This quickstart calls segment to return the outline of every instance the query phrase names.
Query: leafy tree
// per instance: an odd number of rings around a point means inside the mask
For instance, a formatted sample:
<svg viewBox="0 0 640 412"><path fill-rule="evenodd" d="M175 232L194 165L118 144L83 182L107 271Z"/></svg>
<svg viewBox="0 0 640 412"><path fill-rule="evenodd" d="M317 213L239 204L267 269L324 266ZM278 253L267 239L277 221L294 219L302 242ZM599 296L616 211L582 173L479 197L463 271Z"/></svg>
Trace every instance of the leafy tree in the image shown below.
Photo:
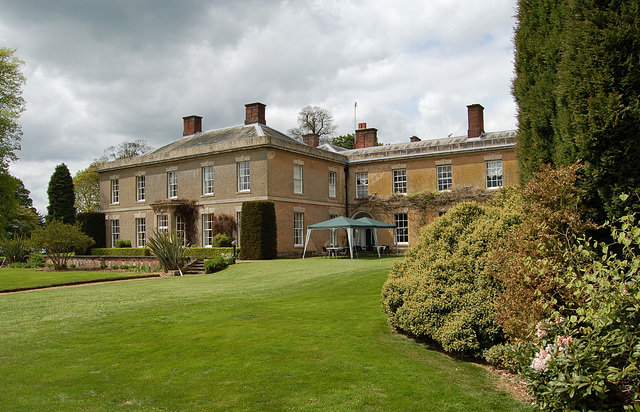
<svg viewBox="0 0 640 412"><path fill-rule="evenodd" d="M637 160L640 156L640 101L637 97L640 93L640 60L636 58L640 53L640 25L639 0L605 2L594 0L564 2L544 0L520 0L518 10L518 22L515 38L516 54L513 93L518 105L519 137L517 153L523 181L528 181L541 164L550 164L554 167L567 166L580 159L585 164L583 186L586 192L581 202L591 208L590 216L599 222L623 215L627 206L632 211L640 211L640 198L632 195L633 203L623 205L619 198L620 193L640 194L640 170L637 166Z"/></svg>
<svg viewBox="0 0 640 412"><path fill-rule="evenodd" d="M212 224L212 232L215 234L224 234L229 239L233 239L235 232L237 229L237 225L235 220L232 216L224 214L215 214Z"/></svg>
<svg viewBox="0 0 640 412"><path fill-rule="evenodd" d="M346 149L353 149L354 147L355 139L355 135L353 134L346 134L348 135L343 135L335 137L332 138L330 142L333 145L345 148Z"/></svg>
<svg viewBox="0 0 640 412"><path fill-rule="evenodd" d="M10 175L9 173L0 171L0 203L0 235L5 234L10 238L17 234L27 235L36 227L42 223L40 217L32 205L32 201L29 197L29 192L24 186L22 181Z"/></svg>
<svg viewBox="0 0 640 412"><path fill-rule="evenodd" d="M300 111L298 115L298 127L296 128L289 129L288 134L300 141L304 135L311 133L316 134L321 139L330 136L336 132L337 126L333 125L333 115L325 109L315 106L307 106Z"/></svg>
<svg viewBox="0 0 640 412"><path fill-rule="evenodd" d="M86 250L95 242L90 237L83 233L77 226L63 223L58 220L50 220L44 228L37 228L32 234L31 240L35 249L45 249L49 257L52 261L56 270L67 268L68 259L75 250Z"/></svg>
<svg viewBox="0 0 640 412"><path fill-rule="evenodd" d="M18 159L14 152L20 149L20 141L22 134L21 126L18 122L19 117L24 110L25 101L22 97L22 87L26 80L20 70L24 62L14 56L15 50L4 48L0 48L0 171L6 171L9 162Z"/></svg>
<svg viewBox="0 0 640 412"><path fill-rule="evenodd" d="M78 171L73 178L73 184L75 196L75 206L78 213L87 213L98 212L100 209L100 176L96 171L102 163L95 161L85 169Z"/></svg>
<svg viewBox="0 0 640 412"><path fill-rule="evenodd" d="M49 205L48 210L48 220L60 220L64 223L71 224L75 223L75 218L76 210L74 205L75 201L75 197L72 177L66 165L63 163L57 166L50 180L48 188Z"/></svg>
<svg viewBox="0 0 640 412"><path fill-rule="evenodd" d="M126 158L132 158L144 154L154 149L146 144L148 143L144 138L133 142L123 142L117 145L111 146L105 149L102 157L94 161L102 163L106 161L115 160Z"/></svg>

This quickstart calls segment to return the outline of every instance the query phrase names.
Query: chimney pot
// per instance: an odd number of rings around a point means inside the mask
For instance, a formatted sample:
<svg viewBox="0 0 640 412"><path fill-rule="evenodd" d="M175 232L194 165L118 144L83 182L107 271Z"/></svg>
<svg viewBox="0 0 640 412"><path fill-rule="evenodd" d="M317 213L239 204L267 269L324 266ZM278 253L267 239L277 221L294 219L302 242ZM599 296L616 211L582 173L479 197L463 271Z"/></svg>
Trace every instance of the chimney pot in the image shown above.
<svg viewBox="0 0 640 412"><path fill-rule="evenodd" d="M318 134L310 133L308 134L303 136L303 143L304 143L310 146L317 147L319 146L319 138Z"/></svg>
<svg viewBox="0 0 640 412"><path fill-rule="evenodd" d="M484 107L478 104L467 105L468 109L468 138L476 138L481 136L484 132L484 120L483 113Z"/></svg>
<svg viewBox="0 0 640 412"><path fill-rule="evenodd" d="M246 108L245 125L253 124L257 123L261 124L266 125L265 111L266 105L258 102L254 103L244 105Z"/></svg>
<svg viewBox="0 0 640 412"><path fill-rule="evenodd" d="M183 136L187 136L202 132L202 117L195 115L183 117Z"/></svg>
<svg viewBox="0 0 640 412"><path fill-rule="evenodd" d="M365 123L358 123L358 129L365 129L367 128L367 124Z"/></svg>
<svg viewBox="0 0 640 412"><path fill-rule="evenodd" d="M419 142L422 140L419 137L415 136L411 136L410 139L411 142Z"/></svg>

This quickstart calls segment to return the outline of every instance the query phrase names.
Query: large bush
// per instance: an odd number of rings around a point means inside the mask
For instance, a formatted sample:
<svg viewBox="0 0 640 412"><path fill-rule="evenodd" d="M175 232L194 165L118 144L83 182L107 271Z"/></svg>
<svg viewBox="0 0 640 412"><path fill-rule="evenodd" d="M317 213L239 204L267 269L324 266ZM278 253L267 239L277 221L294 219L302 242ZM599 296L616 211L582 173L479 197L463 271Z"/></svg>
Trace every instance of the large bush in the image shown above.
<svg viewBox="0 0 640 412"><path fill-rule="evenodd" d="M185 263L185 249L182 237L178 236L176 232L161 231L159 232L155 232L148 240L147 245L153 254L157 257L160 264L165 272L176 270L178 270L182 277L182 269Z"/></svg>
<svg viewBox="0 0 640 412"><path fill-rule="evenodd" d="M541 168L521 191L523 200L521 206L523 213L522 223L513 229L504 241L494 246L501 252L494 255L495 276L505 285L504 291L498 295L496 302L500 316L499 321L505 332L511 339L526 339L532 330L532 325L550 315L557 305L552 305L551 300L555 298L562 303L571 301L574 297L563 288L563 284L557 276L566 269L566 265L576 268L583 264L579 258L569 261L565 260L564 253L572 247L574 237L594 227L581 218L580 199L582 193L577 187L581 166L576 164L566 168L554 170L547 166Z"/></svg>
<svg viewBox="0 0 640 412"><path fill-rule="evenodd" d="M445 351L463 354L479 355L483 350L503 341L503 333L496 320L496 311L493 304L495 297L503 288L493 277L489 265L496 239L504 236L520 219L517 203L518 196L511 190L503 190L494 200L485 205L461 203L421 230L420 242L409 250L404 260L395 263L382 290L382 305L392 325L413 335L432 339L441 345Z"/></svg>
<svg viewBox="0 0 640 412"><path fill-rule="evenodd" d="M8 263L26 262L31 252L31 248L26 238L16 234L13 238L0 237L0 255L4 256Z"/></svg>
<svg viewBox="0 0 640 412"><path fill-rule="evenodd" d="M47 223L46 227L37 229L32 233L31 242L36 249L45 249L48 256L53 262L55 269L61 269L66 268L68 260L72 253L78 250L86 250L95 242L90 237L83 233L77 226L64 223L54 220Z"/></svg>
<svg viewBox="0 0 640 412"><path fill-rule="evenodd" d="M95 247L100 248L106 247L106 235L105 214L97 212L88 212L86 213L79 213L76 217L76 221L79 225L81 230L95 241Z"/></svg>
<svg viewBox="0 0 640 412"><path fill-rule="evenodd" d="M241 236L242 248L240 252L240 258L250 260L273 259L277 257L277 230L275 208L274 203L269 201L249 201L243 203L242 207L241 222Z"/></svg>
<svg viewBox="0 0 640 412"><path fill-rule="evenodd" d="M517 357L520 362L520 372L525 378L537 406L543 410L605 410L640 409L640 255L640 228L632 215L621 219L621 229L611 231L615 240L615 245L600 245L602 251L594 255L592 251L596 245L587 241L580 241L564 255L567 262L579 257L583 261L590 260L589 264L577 269L570 264L562 265L568 269L558 276L567 292L576 297L576 301L564 306L554 298L551 303L558 305L560 310L543 322L539 323L533 341L519 344ZM614 249L621 250L619 254L613 253Z"/></svg>

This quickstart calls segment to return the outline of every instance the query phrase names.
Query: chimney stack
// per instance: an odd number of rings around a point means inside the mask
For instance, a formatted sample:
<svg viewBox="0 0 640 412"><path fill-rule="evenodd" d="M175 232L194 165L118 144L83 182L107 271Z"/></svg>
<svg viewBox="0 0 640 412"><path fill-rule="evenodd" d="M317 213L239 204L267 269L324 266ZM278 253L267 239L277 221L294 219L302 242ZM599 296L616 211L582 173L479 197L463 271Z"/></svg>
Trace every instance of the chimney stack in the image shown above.
<svg viewBox="0 0 640 412"><path fill-rule="evenodd" d="M366 123L358 123L358 130L355 131L355 149L371 147L374 147L378 145L377 136L377 129L373 128L367 128Z"/></svg>
<svg viewBox="0 0 640 412"><path fill-rule="evenodd" d="M415 136L411 136L410 139L411 142L419 142L422 140L419 137Z"/></svg>
<svg viewBox="0 0 640 412"><path fill-rule="evenodd" d="M480 137L484 132L484 120L483 113L484 107L478 104L467 105L468 109L468 138L475 138Z"/></svg>
<svg viewBox="0 0 640 412"><path fill-rule="evenodd" d="M253 124L258 123L264 125L266 125L265 115L265 111L266 105L258 102L254 103L248 104L245 105L246 109L245 125Z"/></svg>
<svg viewBox="0 0 640 412"><path fill-rule="evenodd" d="M319 134L310 133L303 136L303 143L304 143L310 146L317 147L319 146Z"/></svg>
<svg viewBox="0 0 640 412"><path fill-rule="evenodd" d="M183 136L187 136L202 132L202 116L192 115L190 116L183 117Z"/></svg>

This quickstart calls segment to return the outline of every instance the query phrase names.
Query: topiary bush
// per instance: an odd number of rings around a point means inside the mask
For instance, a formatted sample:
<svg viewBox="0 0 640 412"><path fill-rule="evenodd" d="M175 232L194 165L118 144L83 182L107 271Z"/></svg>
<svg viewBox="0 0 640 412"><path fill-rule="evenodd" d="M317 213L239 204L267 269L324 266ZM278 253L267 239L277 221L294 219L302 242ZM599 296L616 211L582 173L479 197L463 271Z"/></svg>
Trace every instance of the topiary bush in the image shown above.
<svg viewBox="0 0 640 412"><path fill-rule="evenodd" d="M211 273L219 271L225 269L228 265L228 264L222 256L217 256L212 259L205 261L204 265L205 273Z"/></svg>
<svg viewBox="0 0 640 412"><path fill-rule="evenodd" d="M496 319L496 311L493 303L496 296L502 289L501 284L493 277L490 264L494 241L506 235L512 226L519 223L518 196L513 190L501 190L496 199L484 205L469 202L458 204L444 215L422 229L419 242L407 252L404 260L395 263L382 290L382 305L391 325L418 337L431 339L441 345L445 351L468 355L481 356L482 351L505 340L502 331Z"/></svg>
<svg viewBox="0 0 640 412"><path fill-rule="evenodd" d="M214 247L231 247L231 241L227 235L223 233L219 233L215 235L216 236L212 239L211 246Z"/></svg>
<svg viewBox="0 0 640 412"><path fill-rule="evenodd" d="M90 237L95 241L95 247L100 248L106 247L106 235L105 214L98 212L89 212L85 213L78 213L76 216L76 222L79 226L81 231Z"/></svg>
<svg viewBox="0 0 640 412"><path fill-rule="evenodd" d="M241 221L241 234L242 248L240 252L240 259L250 260L273 259L277 257L277 229L275 209L274 203L269 201L247 201L242 204Z"/></svg>
<svg viewBox="0 0 640 412"><path fill-rule="evenodd" d="M127 239L118 239L115 244L115 248L131 248L131 241Z"/></svg>

